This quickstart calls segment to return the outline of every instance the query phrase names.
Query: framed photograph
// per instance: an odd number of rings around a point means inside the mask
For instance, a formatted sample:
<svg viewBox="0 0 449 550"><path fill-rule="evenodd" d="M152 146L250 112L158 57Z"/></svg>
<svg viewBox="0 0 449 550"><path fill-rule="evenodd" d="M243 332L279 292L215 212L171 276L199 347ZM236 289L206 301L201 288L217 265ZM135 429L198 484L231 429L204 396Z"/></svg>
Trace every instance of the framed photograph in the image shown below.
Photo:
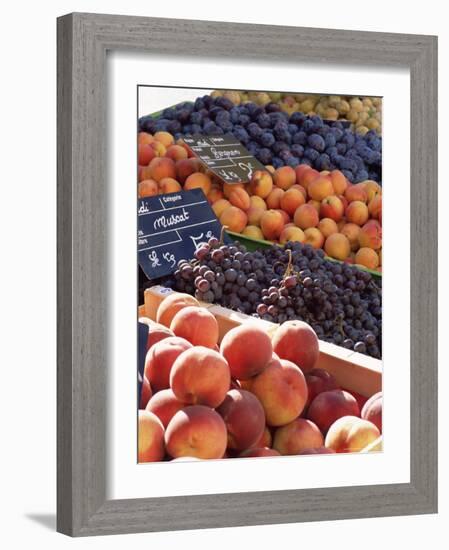
<svg viewBox="0 0 449 550"><path fill-rule="evenodd" d="M437 38L425 36L72 13L58 19L58 531L73 536L222 527L430 513L437 509Z"/></svg>

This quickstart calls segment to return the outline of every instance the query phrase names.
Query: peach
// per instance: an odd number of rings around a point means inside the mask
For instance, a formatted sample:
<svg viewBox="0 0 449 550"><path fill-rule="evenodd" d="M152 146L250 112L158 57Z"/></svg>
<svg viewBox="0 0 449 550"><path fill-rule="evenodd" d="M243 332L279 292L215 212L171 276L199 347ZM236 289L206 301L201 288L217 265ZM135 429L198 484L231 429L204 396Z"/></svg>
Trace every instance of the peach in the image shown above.
<svg viewBox="0 0 449 550"><path fill-rule="evenodd" d="M343 195L348 187L348 180L341 171L337 170L330 171L330 176L334 191L338 195Z"/></svg>
<svg viewBox="0 0 449 550"><path fill-rule="evenodd" d="M342 261L346 259L349 255L351 251L350 243L346 236L341 233L336 233L331 235L327 238L325 242L324 249L327 255L331 257Z"/></svg>
<svg viewBox="0 0 449 550"><path fill-rule="evenodd" d="M178 145L184 148L187 152L189 158L193 158L194 156L194 154L189 145L188 146L182 138L180 138L176 141L176 145ZM194 159L197 160L199 163L198 159Z"/></svg>
<svg viewBox="0 0 449 550"><path fill-rule="evenodd" d="M282 426L289 423L299 416L304 408L307 398L307 385L303 374L300 368L296 364L282 358L279 362L275 361L270 363L263 371L254 378L251 385L251 392L254 393L261 403L264 409L267 424L271 426Z"/></svg>
<svg viewBox="0 0 449 550"><path fill-rule="evenodd" d="M166 148L162 143L158 141L154 141L151 145L155 153L156 157L164 157L166 152Z"/></svg>
<svg viewBox="0 0 449 550"><path fill-rule="evenodd" d="M311 420L318 426L322 433L326 433L329 428L335 421L344 416L351 415L360 417L360 410L356 399L349 393L343 390L338 389L323 392L318 394L313 400L310 405L307 412L307 418Z"/></svg>
<svg viewBox="0 0 449 550"><path fill-rule="evenodd" d="M326 238L335 233L338 233L338 228L336 223L333 219L325 217L323 218L322 218L318 224L318 228L324 237L325 238Z"/></svg>
<svg viewBox="0 0 449 550"><path fill-rule="evenodd" d="M361 201L354 201L349 203L348 207L346 209L345 213L347 221L351 223L354 223L360 226L364 225L367 222L369 215L368 209L365 203Z"/></svg>
<svg viewBox="0 0 449 550"><path fill-rule="evenodd" d="M149 165L143 167L139 166L139 173L138 180L139 182L148 179L152 179L151 170L150 166Z"/></svg>
<svg viewBox="0 0 449 550"><path fill-rule="evenodd" d="M305 373L305 376L308 388L308 399L306 407L310 405L310 404L317 395L325 391L330 391L335 389L339 389L337 382L333 375L327 371L323 369L319 368L313 368L313 369Z"/></svg>
<svg viewBox="0 0 449 550"><path fill-rule="evenodd" d="M155 391L169 388L170 384L170 372L175 359L182 353L193 346L184 338L174 337L168 337L152 346L146 354L144 372L145 377L148 379Z"/></svg>
<svg viewBox="0 0 449 550"><path fill-rule="evenodd" d="M214 202L212 206L212 209L217 217L218 219L224 211L225 210L229 207L231 206L231 204L227 199L221 198Z"/></svg>
<svg viewBox="0 0 449 550"><path fill-rule="evenodd" d="M307 204L311 205L317 212L319 215L321 205L320 201L316 201L311 199L308 202L307 200Z"/></svg>
<svg viewBox="0 0 449 550"><path fill-rule="evenodd" d="M326 176L319 176L310 182L307 188L308 194L310 198L314 200L321 201L330 195L334 195L334 191L330 177Z"/></svg>
<svg viewBox="0 0 449 550"><path fill-rule="evenodd" d="M281 214L284 224L284 226L291 223L291 219L288 213L281 209L274 209Z"/></svg>
<svg viewBox="0 0 449 550"><path fill-rule="evenodd" d="M382 392L378 392L370 397L365 403L361 411L361 418L369 421L373 423L378 429L381 434L382 432Z"/></svg>
<svg viewBox="0 0 449 550"><path fill-rule="evenodd" d="M167 453L174 458L185 456L203 459L218 459L223 457L225 453L227 444L227 436L226 427L223 420L219 414L211 408L201 405L186 406L183 410L177 412L168 424L165 434L165 442Z"/></svg>
<svg viewBox="0 0 449 550"><path fill-rule="evenodd" d="M299 228L293 225L294 226L285 227L281 234L279 238L279 243L284 244L290 241L295 242L300 242L304 243L306 241L306 237L303 231Z"/></svg>
<svg viewBox="0 0 449 550"><path fill-rule="evenodd" d="M335 451L332 449L322 446L323 447L307 449L302 450L299 454L301 455L305 455L326 454L335 454Z"/></svg>
<svg viewBox="0 0 449 550"><path fill-rule="evenodd" d="M163 194L178 192L182 190L182 188L178 181L172 178L168 177L166 178L162 178L159 183L159 191Z"/></svg>
<svg viewBox="0 0 449 550"><path fill-rule="evenodd" d="M273 188L273 180L271 175L268 171L258 170L253 173L249 186L249 191L251 195L254 195L262 198L266 198L271 192Z"/></svg>
<svg viewBox="0 0 449 550"><path fill-rule="evenodd" d="M296 176L296 180L299 185L301 182L302 177L306 170L308 170L312 168L307 164L299 164L295 169Z"/></svg>
<svg viewBox="0 0 449 550"><path fill-rule="evenodd" d="M258 448L251 448L244 451L239 455L239 458L263 457L280 456L279 452L273 449L266 447L262 447Z"/></svg>
<svg viewBox="0 0 449 550"><path fill-rule="evenodd" d="M174 415L179 411L183 409L186 405L177 398L171 389L163 389L155 394L148 402L146 406L146 410L156 415L164 426L165 429Z"/></svg>
<svg viewBox="0 0 449 550"><path fill-rule="evenodd" d="M280 204L281 199L285 192L282 189L275 187L266 198L266 204L269 209L276 209L280 208Z"/></svg>
<svg viewBox="0 0 449 550"><path fill-rule="evenodd" d="M318 228L313 227L305 229L304 234L306 239L305 243L311 246L316 249L322 248L323 244L324 244L325 240L324 236Z"/></svg>
<svg viewBox="0 0 449 550"><path fill-rule="evenodd" d="M336 195L332 195L327 197L321 201L320 210L320 217L325 218L330 218L337 222L341 220L343 216L344 211L344 207L342 202Z"/></svg>
<svg viewBox="0 0 449 550"><path fill-rule="evenodd" d="M337 420L330 426L325 439L325 446L331 448L338 453L359 452L369 444L375 441L381 435L378 429L373 423L355 416L348 415L342 417Z"/></svg>
<svg viewBox="0 0 449 550"><path fill-rule="evenodd" d="M173 318L176 314L179 311L183 308L189 306L200 306L198 300L189 294L181 293L173 293L166 297L159 306L156 315L156 322L165 326L165 327L169 327Z"/></svg>
<svg viewBox="0 0 449 550"><path fill-rule="evenodd" d="M236 189L230 192L228 199L232 205L245 211L249 209L251 204L249 195L245 190L240 188L236 188Z"/></svg>
<svg viewBox="0 0 449 550"><path fill-rule="evenodd" d="M167 149L165 155L166 157L170 158L175 161L183 160L188 158L188 154L186 149L180 145L170 145Z"/></svg>
<svg viewBox="0 0 449 550"><path fill-rule="evenodd" d="M313 329L306 322L295 320L285 322L278 327L274 334L272 339L273 349L280 359L285 359L290 361L297 365L304 373L313 369L318 359L319 353L318 339Z"/></svg>
<svg viewBox="0 0 449 550"><path fill-rule="evenodd" d="M308 197L306 189L301 185L297 184L295 184L289 189L296 189L300 191L303 195L305 202L307 201Z"/></svg>
<svg viewBox="0 0 449 550"><path fill-rule="evenodd" d="M294 214L294 223L302 229L306 229L312 227L316 227L319 222L319 216L316 210L312 205L308 204L303 204L297 208Z"/></svg>
<svg viewBox="0 0 449 550"><path fill-rule="evenodd" d="M262 434L258 441L251 447L256 448L271 447L272 443L272 436L270 431L268 427L266 425Z"/></svg>
<svg viewBox="0 0 449 550"><path fill-rule="evenodd" d="M382 187L376 182L372 180L366 180L362 182L361 182L367 194L368 202L369 202L376 196L378 196L382 194Z"/></svg>
<svg viewBox="0 0 449 550"><path fill-rule="evenodd" d="M284 194L281 198L280 203L281 208L291 216L293 216L298 207L305 204L305 199L303 194L299 189L289 188Z"/></svg>
<svg viewBox="0 0 449 550"><path fill-rule="evenodd" d="M304 187L307 191L309 186L312 181L320 176L319 172L316 170L312 168L309 169L304 171L303 172L300 176L298 183Z"/></svg>
<svg viewBox="0 0 449 550"><path fill-rule="evenodd" d="M352 223L345 223L340 230L341 233L346 236L349 241L350 245L352 251L357 251L359 247L359 241L358 239L360 230L360 226L356 224Z"/></svg>
<svg viewBox="0 0 449 550"><path fill-rule="evenodd" d="M377 220L369 220L360 230L358 237L360 247L368 247L377 250L381 248L382 244L382 228Z"/></svg>
<svg viewBox="0 0 449 550"><path fill-rule="evenodd" d="M225 198L229 200L230 193L234 191L239 188L244 190L245 186L241 183L235 184L230 184L224 183L222 187L223 187L223 193Z"/></svg>
<svg viewBox="0 0 449 550"><path fill-rule="evenodd" d="M258 226L254 225L247 225L243 230L241 234L248 237L255 239L262 240L264 240L264 236L261 230Z"/></svg>
<svg viewBox="0 0 449 550"><path fill-rule="evenodd" d="M292 167L288 166L283 166L276 169L273 175L273 180L276 187L286 190L296 183L296 172Z"/></svg>
<svg viewBox="0 0 449 550"><path fill-rule="evenodd" d="M150 144L154 142L155 141L154 137L150 134L142 131L138 133L138 144Z"/></svg>
<svg viewBox="0 0 449 550"><path fill-rule="evenodd" d="M226 333L220 345L220 351L223 356L228 362L232 377L240 381L247 380L263 371L272 358L273 347L269 335L255 323L248 322L234 328ZM251 342L250 346L247 344Z"/></svg>
<svg viewBox="0 0 449 550"><path fill-rule="evenodd" d="M369 201L368 206L368 210L371 217L378 220L382 209L382 196L380 195L376 195Z"/></svg>
<svg viewBox="0 0 449 550"><path fill-rule="evenodd" d="M248 218L248 224L251 225L260 227L260 224L261 218L263 214L266 210L258 207L250 206L246 213Z"/></svg>
<svg viewBox="0 0 449 550"><path fill-rule="evenodd" d="M153 413L143 410L139 410L138 417L138 463L161 461L164 457L165 452L164 445L164 428L161 422Z"/></svg>
<svg viewBox="0 0 449 550"><path fill-rule="evenodd" d="M192 174L200 171L200 162L196 159L193 158L189 159L183 159L176 162L176 168L177 180L182 184L184 184L186 179Z"/></svg>
<svg viewBox="0 0 449 550"><path fill-rule="evenodd" d="M360 412L367 400L367 397L366 397L359 393L354 390L350 390L342 387L343 388L339 388L349 393L355 398L359 407Z"/></svg>
<svg viewBox="0 0 449 550"><path fill-rule="evenodd" d="M151 161L149 165L149 169L152 179L158 182L162 179L168 177L176 179L176 171L175 164L173 160L165 157L156 157Z"/></svg>
<svg viewBox="0 0 449 550"><path fill-rule="evenodd" d="M185 339L195 346L203 346L209 348L213 348L218 343L219 329L217 321L214 315L204 308L199 308L195 306L187 306L176 313L170 324L170 329L178 336Z"/></svg>
<svg viewBox="0 0 449 550"><path fill-rule="evenodd" d="M146 179L139 182L138 187L138 197L141 198L151 197L157 195L159 191L158 183L152 179Z"/></svg>
<svg viewBox="0 0 449 550"><path fill-rule="evenodd" d="M282 455L296 455L305 449L316 448L321 448L324 444L324 438L318 427L312 421L302 418L297 418L291 422L277 429L274 436L273 447L276 450Z"/></svg>
<svg viewBox="0 0 449 550"><path fill-rule="evenodd" d="M344 208L344 212L345 212L347 207L349 203L345 196L343 195L337 195L340 200L342 203Z"/></svg>
<svg viewBox="0 0 449 550"><path fill-rule="evenodd" d="M145 375L143 377L140 396L139 403L139 409L144 409L151 398L152 396L152 391L150 383Z"/></svg>
<svg viewBox="0 0 449 550"><path fill-rule="evenodd" d="M195 172L187 177L184 184L184 190L198 189L196 188L202 189L205 195L207 196L211 189L211 185L212 185L210 177L200 172Z"/></svg>
<svg viewBox="0 0 449 550"><path fill-rule="evenodd" d="M359 201L365 203L368 201L368 195L363 185L359 184L350 185L346 190L344 194L345 198L347 199L349 203L356 201Z"/></svg>
<svg viewBox="0 0 449 550"><path fill-rule="evenodd" d="M225 209L224 209L219 218L221 224L231 231L239 233L244 229L247 224L248 219L246 213L242 210L234 206L231 206Z"/></svg>
<svg viewBox="0 0 449 550"><path fill-rule="evenodd" d="M151 322L149 331L148 336L147 347L147 351L154 345L159 342L167 338L175 336L173 332L168 328L161 324L153 322Z"/></svg>
<svg viewBox="0 0 449 550"><path fill-rule="evenodd" d="M270 209L263 213L260 220L260 226L265 238L268 240L277 240L282 232L285 224L283 216L278 210Z"/></svg>
<svg viewBox="0 0 449 550"><path fill-rule="evenodd" d="M222 416L226 426L228 435L228 448L242 451L254 446L263 436L265 428L265 415L263 407L257 398L249 391L233 389L228 391L224 400L216 411Z"/></svg>
<svg viewBox="0 0 449 550"><path fill-rule="evenodd" d="M221 189L217 187L212 187L210 192L208 193L207 197L209 204L213 204L219 200L223 199L224 197L223 193Z"/></svg>
<svg viewBox="0 0 449 550"><path fill-rule="evenodd" d="M229 367L226 359L214 350L199 345L191 348L180 354L174 362L170 374L170 386L177 398L184 403L206 405L215 408L222 403L229 389L231 380Z"/></svg>
<svg viewBox="0 0 449 550"><path fill-rule="evenodd" d="M167 148L172 145L174 144L174 138L170 133L162 131L157 131L154 135L155 140L160 142L161 143Z"/></svg>
<svg viewBox="0 0 449 550"><path fill-rule="evenodd" d="M146 166L149 164L152 159L156 156L155 152L153 148L150 144L139 144L138 147L138 161L139 165Z"/></svg>
<svg viewBox="0 0 449 550"><path fill-rule="evenodd" d="M373 270L377 268L379 264L379 259L376 252L371 248L365 247L361 247L357 252L355 256L355 263L363 266L369 269Z"/></svg>

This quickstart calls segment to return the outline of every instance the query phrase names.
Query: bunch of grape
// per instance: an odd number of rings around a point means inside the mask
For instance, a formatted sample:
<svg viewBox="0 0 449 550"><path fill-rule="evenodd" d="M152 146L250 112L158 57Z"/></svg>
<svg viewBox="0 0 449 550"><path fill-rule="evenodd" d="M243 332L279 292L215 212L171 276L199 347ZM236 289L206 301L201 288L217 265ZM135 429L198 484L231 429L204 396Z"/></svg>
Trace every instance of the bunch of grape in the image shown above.
<svg viewBox="0 0 449 550"><path fill-rule="evenodd" d="M295 167L301 164L307 164L319 171L340 169L350 181L356 183L369 179L381 182L382 139L373 128L364 135L355 133L340 121L324 121L319 115L307 116L303 112L295 111L290 114L282 110L278 103L271 102L262 106L252 102L236 105L227 97L212 97L207 95L196 99L195 103L182 103L173 108L165 109L159 117L146 116L139 118L139 130L153 134L158 131L169 131L177 139L189 134L199 134L210 135L231 134L247 148L249 152L265 165L271 165L276 168L286 165Z"/></svg>
<svg viewBox="0 0 449 550"><path fill-rule="evenodd" d="M341 264L325 259L323 251L298 242L287 243L284 247L274 246L264 250L249 252L241 243L223 244L214 237L196 251L194 261L181 260L173 276L163 283L181 292L186 292L207 303L215 303L246 314L277 323L295 319L304 321L310 324L320 339L378 358L381 358L381 287L369 273L348 264Z"/></svg>

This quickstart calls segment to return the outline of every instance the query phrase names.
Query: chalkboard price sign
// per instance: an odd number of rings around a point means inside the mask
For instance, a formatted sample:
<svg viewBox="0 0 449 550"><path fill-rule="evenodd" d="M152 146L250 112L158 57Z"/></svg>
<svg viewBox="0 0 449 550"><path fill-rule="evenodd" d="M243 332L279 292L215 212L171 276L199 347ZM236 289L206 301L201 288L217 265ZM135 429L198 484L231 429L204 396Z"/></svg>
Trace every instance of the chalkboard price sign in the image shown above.
<svg viewBox="0 0 449 550"><path fill-rule="evenodd" d="M151 197L138 200L138 253L139 263L146 276L151 280L174 272L179 260L193 258L194 253L201 243L208 241L213 236L219 238L221 233L221 225L201 189L193 189L188 191L184 191Z"/></svg>
<svg viewBox="0 0 449 550"><path fill-rule="evenodd" d="M203 164L223 181L230 184L245 183L249 182L254 171L259 170L265 170L264 165L251 155L237 139L231 135L210 136L206 136L196 134L182 139L189 147L193 153Z"/></svg>

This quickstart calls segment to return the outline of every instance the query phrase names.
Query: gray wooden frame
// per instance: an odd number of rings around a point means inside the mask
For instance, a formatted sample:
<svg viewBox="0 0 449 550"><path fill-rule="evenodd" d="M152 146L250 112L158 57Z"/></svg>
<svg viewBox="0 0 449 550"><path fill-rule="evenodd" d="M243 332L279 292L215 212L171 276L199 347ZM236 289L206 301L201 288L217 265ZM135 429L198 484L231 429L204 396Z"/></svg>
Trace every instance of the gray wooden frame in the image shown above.
<svg viewBox="0 0 449 550"><path fill-rule="evenodd" d="M57 531L74 536L221 527L429 513L437 512L437 37L429 36L271 26L75 13L58 18L58 403L58 444ZM120 500L106 500L105 444L106 430L105 397L107 362L106 344L107 330L106 214L108 182L106 176L106 54L107 50L128 50L150 53L234 58L240 56L259 59L378 65L410 68L411 75L411 251L411 482L400 484Z"/></svg>

